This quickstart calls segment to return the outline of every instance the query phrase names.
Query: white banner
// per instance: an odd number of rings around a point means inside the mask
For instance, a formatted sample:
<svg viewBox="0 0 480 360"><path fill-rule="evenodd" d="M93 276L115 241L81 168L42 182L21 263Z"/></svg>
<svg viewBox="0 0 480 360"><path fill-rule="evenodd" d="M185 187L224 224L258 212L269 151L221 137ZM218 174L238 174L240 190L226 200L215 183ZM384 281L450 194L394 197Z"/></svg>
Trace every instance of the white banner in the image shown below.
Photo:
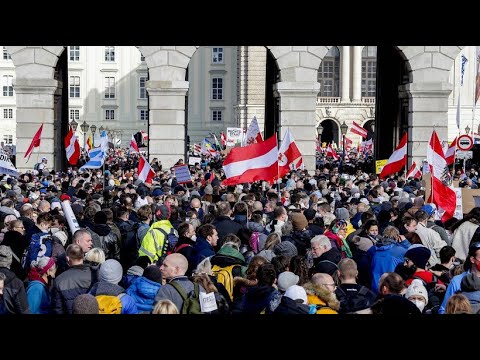
<svg viewBox="0 0 480 360"><path fill-rule="evenodd" d="M227 133L226 146L229 147L233 147L239 145L241 145L243 136L243 129L241 128L233 128L229 127L231 128L227 128Z"/></svg>
<svg viewBox="0 0 480 360"><path fill-rule="evenodd" d="M197 163L201 164L201 157L189 157L188 164L189 165L195 165Z"/></svg>
<svg viewBox="0 0 480 360"><path fill-rule="evenodd" d="M69 200L65 200L61 203L63 211L63 212L69 226L71 233L74 234L77 230L81 229L80 228L79 224L74 214Z"/></svg>
<svg viewBox="0 0 480 360"><path fill-rule="evenodd" d="M17 170L13 164L10 159L10 155L7 153L2 149L0 149L0 174L4 174L9 175L16 177L18 177L19 174Z"/></svg>
<svg viewBox="0 0 480 360"><path fill-rule="evenodd" d="M454 188L454 189L456 193L456 206L455 211L453 216L458 219L463 219L463 213L462 192L462 188Z"/></svg>

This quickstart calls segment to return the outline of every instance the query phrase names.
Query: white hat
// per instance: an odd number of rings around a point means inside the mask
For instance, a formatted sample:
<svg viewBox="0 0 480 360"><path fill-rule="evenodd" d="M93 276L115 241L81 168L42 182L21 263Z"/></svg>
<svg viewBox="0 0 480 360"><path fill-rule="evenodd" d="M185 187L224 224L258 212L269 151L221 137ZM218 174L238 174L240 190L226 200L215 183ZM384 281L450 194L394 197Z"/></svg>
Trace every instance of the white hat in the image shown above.
<svg viewBox="0 0 480 360"><path fill-rule="evenodd" d="M366 205L370 205L369 201L367 200L369 199L364 198L360 198L362 199L358 200Z"/></svg>
<svg viewBox="0 0 480 360"><path fill-rule="evenodd" d="M302 303L306 305L307 303L308 305L307 295L305 290L303 287L296 285L291 285L286 291L284 295L285 296L291 298L292 300L296 300L298 299L302 300Z"/></svg>
<svg viewBox="0 0 480 360"><path fill-rule="evenodd" d="M425 300L425 304L428 304L428 293L424 285L423 284L422 280L418 279L414 279L410 285L407 289L405 296L408 300L412 295L417 295L422 296Z"/></svg>
<svg viewBox="0 0 480 360"><path fill-rule="evenodd" d="M285 291L290 287L299 283L299 276L289 271L285 271L281 273L280 273L278 277L277 283L279 291Z"/></svg>

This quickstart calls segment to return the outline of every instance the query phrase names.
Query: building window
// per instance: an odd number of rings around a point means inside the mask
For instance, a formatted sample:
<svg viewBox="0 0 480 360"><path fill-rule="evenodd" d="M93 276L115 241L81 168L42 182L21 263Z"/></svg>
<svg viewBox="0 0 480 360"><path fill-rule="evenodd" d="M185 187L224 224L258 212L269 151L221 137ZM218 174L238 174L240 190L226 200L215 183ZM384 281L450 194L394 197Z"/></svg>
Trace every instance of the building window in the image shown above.
<svg viewBox="0 0 480 360"><path fill-rule="evenodd" d="M147 98L146 88L146 84L147 78L145 77L140 77L139 80L139 97L140 99L144 99Z"/></svg>
<svg viewBox="0 0 480 360"><path fill-rule="evenodd" d="M114 62L115 60L115 46L105 46L105 61L108 62Z"/></svg>
<svg viewBox="0 0 480 360"><path fill-rule="evenodd" d="M115 120L115 110L111 109L106 109L105 112L105 120Z"/></svg>
<svg viewBox="0 0 480 360"><path fill-rule="evenodd" d="M70 97L73 98L79 98L80 96L80 77L78 76L70 76Z"/></svg>
<svg viewBox="0 0 480 360"><path fill-rule="evenodd" d="M213 110L212 113L212 121L222 121L222 111L220 110Z"/></svg>
<svg viewBox="0 0 480 360"><path fill-rule="evenodd" d="M340 70L339 72L340 56L339 49L336 47L332 47L328 52L323 59L318 72L318 81L320 84L320 97L339 97L339 78Z"/></svg>
<svg viewBox="0 0 480 360"><path fill-rule="evenodd" d="M140 120L143 121L148 121L149 119L148 110L140 110Z"/></svg>
<svg viewBox="0 0 480 360"><path fill-rule="evenodd" d="M79 110L77 109L70 109L70 121L74 120L78 122L79 120Z"/></svg>
<svg viewBox="0 0 480 360"><path fill-rule="evenodd" d="M362 52L362 84L361 82L362 97L376 97L376 70L377 54L377 50L376 46L365 46Z"/></svg>
<svg viewBox="0 0 480 360"><path fill-rule="evenodd" d="M79 61L80 55L80 46L70 46L70 52L69 50L70 56L69 54L70 61Z"/></svg>
<svg viewBox="0 0 480 360"><path fill-rule="evenodd" d="M213 48L212 49L212 63L217 64L223 64L224 61L223 52L224 49L221 47L215 47Z"/></svg>
<svg viewBox="0 0 480 360"><path fill-rule="evenodd" d="M3 109L3 115L4 119L13 119L13 109Z"/></svg>
<svg viewBox="0 0 480 360"><path fill-rule="evenodd" d="M111 99L115 98L115 78L113 77L105 77L105 98Z"/></svg>
<svg viewBox="0 0 480 360"><path fill-rule="evenodd" d="M13 135L5 135L3 136L4 144L13 144Z"/></svg>
<svg viewBox="0 0 480 360"><path fill-rule="evenodd" d="M10 55L7 51L6 47L3 47L3 60L11 60L11 56Z"/></svg>
<svg viewBox="0 0 480 360"><path fill-rule="evenodd" d="M2 77L3 87L3 96L13 96L13 76L11 75L6 75Z"/></svg>
<svg viewBox="0 0 480 360"><path fill-rule="evenodd" d="M217 78L212 78L212 100L222 100L223 98L223 78L219 78L221 77Z"/></svg>

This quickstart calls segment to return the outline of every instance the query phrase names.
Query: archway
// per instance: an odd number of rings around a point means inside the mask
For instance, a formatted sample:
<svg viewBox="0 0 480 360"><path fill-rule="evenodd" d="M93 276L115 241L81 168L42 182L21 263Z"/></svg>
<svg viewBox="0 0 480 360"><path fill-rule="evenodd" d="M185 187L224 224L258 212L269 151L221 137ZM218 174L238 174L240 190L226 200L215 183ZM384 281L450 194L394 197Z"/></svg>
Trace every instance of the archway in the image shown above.
<svg viewBox="0 0 480 360"><path fill-rule="evenodd" d="M370 119L365 122L362 127L368 132L367 138L364 140L369 140L373 138L374 137L375 129L375 119Z"/></svg>
<svg viewBox="0 0 480 360"><path fill-rule="evenodd" d="M323 143L335 143L339 148L340 138L339 124L334 120L332 119L323 119L320 124L323 127L323 131L321 137L321 142L320 146Z"/></svg>

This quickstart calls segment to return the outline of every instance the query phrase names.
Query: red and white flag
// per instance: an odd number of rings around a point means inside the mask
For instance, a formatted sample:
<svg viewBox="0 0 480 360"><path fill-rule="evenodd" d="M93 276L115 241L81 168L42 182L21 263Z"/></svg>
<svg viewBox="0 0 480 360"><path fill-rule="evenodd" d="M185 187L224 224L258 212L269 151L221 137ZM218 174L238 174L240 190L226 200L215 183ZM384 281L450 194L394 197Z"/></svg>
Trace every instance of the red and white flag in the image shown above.
<svg viewBox="0 0 480 360"><path fill-rule="evenodd" d="M201 155L201 145L197 143L194 143L193 146L193 153L197 155Z"/></svg>
<svg viewBox="0 0 480 360"><path fill-rule="evenodd" d="M455 160L455 156L456 148L457 137L454 138L456 139L454 139L445 153L445 159L447 163L447 165L451 165L454 164Z"/></svg>
<svg viewBox="0 0 480 360"><path fill-rule="evenodd" d="M432 188L430 197L428 200L429 203L433 203L437 205L439 215L441 216L441 220L444 222L453 217L456 206L456 194L453 188L452 182L453 183L447 163L444 156L442 146L435 131L433 131L427 151L427 159L432 177Z"/></svg>
<svg viewBox="0 0 480 360"><path fill-rule="evenodd" d="M335 160L338 160L340 158L339 156L333 148L331 144L329 144L326 151L326 155L327 157L331 157Z"/></svg>
<svg viewBox="0 0 480 360"><path fill-rule="evenodd" d="M396 149L389 158L386 165L383 168L379 176L380 178L384 178L387 176L396 172L398 172L404 168L406 164L407 152L407 133L405 133Z"/></svg>
<svg viewBox="0 0 480 360"><path fill-rule="evenodd" d="M143 156L140 156L139 160L138 171L138 179L142 180L142 181L147 183L151 183L154 176L155 176L155 172L148 162Z"/></svg>
<svg viewBox="0 0 480 360"><path fill-rule="evenodd" d="M136 152L139 153L139 149L136 141L132 133L132 138L130 144L130 149L128 149L132 152Z"/></svg>
<svg viewBox="0 0 480 360"><path fill-rule="evenodd" d="M419 179L422 177L422 173L414 161L407 173L406 178L407 179L411 178L411 177Z"/></svg>
<svg viewBox="0 0 480 360"><path fill-rule="evenodd" d="M140 131L142 135L143 142L145 142L149 140L149 137L147 133L146 133L142 130Z"/></svg>
<svg viewBox="0 0 480 360"><path fill-rule="evenodd" d="M351 132L356 134L362 136L362 138L366 138L368 134L368 131L354 121L353 120L353 124L351 128Z"/></svg>
<svg viewBox="0 0 480 360"><path fill-rule="evenodd" d="M27 162L28 162L32 153L34 148L40 146L41 135L43 128L43 122L40 127L35 134L29 147L27 150L27 151L24 156L24 158L28 157Z"/></svg>
<svg viewBox="0 0 480 360"><path fill-rule="evenodd" d="M264 180L273 183L274 179L278 177L278 152L276 135L274 135L263 142L243 147L237 147L232 149L224 160L223 167L226 179L221 183L225 185L232 185L259 180Z"/></svg>
<svg viewBox="0 0 480 360"><path fill-rule="evenodd" d="M263 140L259 127L256 117L254 117L250 124L244 137L242 142L242 146L247 146L254 143L259 143L263 141Z"/></svg>
<svg viewBox="0 0 480 360"><path fill-rule="evenodd" d="M74 135L73 128L72 130L71 126L69 131L64 139L64 143L68 162L72 165L76 165L80 156L80 146L78 140L78 138Z"/></svg>
<svg viewBox="0 0 480 360"><path fill-rule="evenodd" d="M225 132L222 131L221 133L221 137L220 141L222 146L225 148L226 146L227 141Z"/></svg>
<svg viewBox="0 0 480 360"><path fill-rule="evenodd" d="M344 138L345 142L345 149L348 153L352 148L353 141L345 136Z"/></svg>
<svg viewBox="0 0 480 360"><path fill-rule="evenodd" d="M302 156L296 144L293 135L288 127L280 147L278 156L279 178L281 178L288 173L291 169L291 164L294 162L295 170L299 168L302 162L296 161Z"/></svg>

